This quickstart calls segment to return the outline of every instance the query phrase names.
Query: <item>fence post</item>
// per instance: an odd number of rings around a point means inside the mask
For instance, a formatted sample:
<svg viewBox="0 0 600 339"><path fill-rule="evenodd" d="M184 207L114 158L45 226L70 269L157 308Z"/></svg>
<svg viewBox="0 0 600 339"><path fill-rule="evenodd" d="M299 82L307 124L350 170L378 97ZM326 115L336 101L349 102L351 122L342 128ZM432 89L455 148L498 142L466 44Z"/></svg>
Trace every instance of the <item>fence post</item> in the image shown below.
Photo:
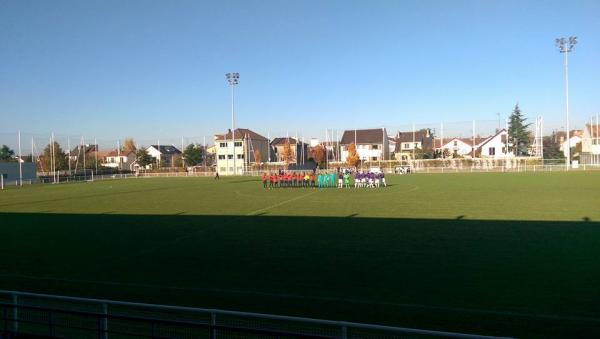
<svg viewBox="0 0 600 339"><path fill-rule="evenodd" d="M215 312L211 312L211 339L216 339L216 328L213 326L216 326L216 314Z"/></svg>
<svg viewBox="0 0 600 339"><path fill-rule="evenodd" d="M17 294L13 294L12 297L12 302L15 307L13 307L13 330L16 335L18 332L18 307L17 309L18 303L18 298Z"/></svg>
<svg viewBox="0 0 600 339"><path fill-rule="evenodd" d="M101 328L102 332L99 338L106 339L108 338L108 305L105 303L102 304L102 309L103 317L101 323L102 324Z"/></svg>
<svg viewBox="0 0 600 339"><path fill-rule="evenodd" d="M53 315L52 311L48 311L48 317L49 331L49 335L52 337L54 337L54 332L53 319Z"/></svg>

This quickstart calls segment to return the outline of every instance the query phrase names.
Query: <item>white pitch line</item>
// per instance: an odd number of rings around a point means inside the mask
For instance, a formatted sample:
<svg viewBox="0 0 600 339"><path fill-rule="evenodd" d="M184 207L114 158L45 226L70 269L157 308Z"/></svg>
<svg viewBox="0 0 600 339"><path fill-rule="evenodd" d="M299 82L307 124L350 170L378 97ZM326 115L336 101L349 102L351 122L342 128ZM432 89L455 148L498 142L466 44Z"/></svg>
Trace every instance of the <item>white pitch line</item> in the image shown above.
<svg viewBox="0 0 600 339"><path fill-rule="evenodd" d="M273 208L278 207L287 203L298 200L313 194L317 192L316 189L315 191L293 198L280 202L276 204L247 213L248 216L257 213L272 209Z"/></svg>
<svg viewBox="0 0 600 339"><path fill-rule="evenodd" d="M340 302L360 304L401 307L417 309L425 309L452 312L495 315L518 317L561 320L582 321L589 322L600 323L600 319L591 317L567 316L563 316L548 314L531 314L518 312L489 310L466 308L407 303L398 303L361 299L319 296L301 295L290 293L275 293L259 291L215 288L189 287L168 286L151 284L135 283L126 283L110 281L98 281L83 279L57 278L15 274L0 274L0 277L11 278L17 278L44 281L53 281L69 283L82 283L113 286L132 287L162 289L169 289L173 290L220 293L241 294L293 299L299 299Z"/></svg>

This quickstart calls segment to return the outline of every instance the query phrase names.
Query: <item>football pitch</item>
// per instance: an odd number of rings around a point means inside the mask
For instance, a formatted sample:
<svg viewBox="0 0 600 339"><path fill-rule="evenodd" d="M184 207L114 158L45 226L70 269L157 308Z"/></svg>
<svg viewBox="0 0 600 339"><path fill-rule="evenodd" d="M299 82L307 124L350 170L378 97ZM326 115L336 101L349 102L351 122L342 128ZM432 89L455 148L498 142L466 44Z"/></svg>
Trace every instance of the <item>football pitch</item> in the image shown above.
<svg viewBox="0 0 600 339"><path fill-rule="evenodd" d="M388 187L376 189L337 189L287 188L264 190L258 178L142 178L55 185L37 185L0 191L0 289L267 313L472 333L524 337L599 337L600 329L600 172L552 173L490 173L387 176Z"/></svg>

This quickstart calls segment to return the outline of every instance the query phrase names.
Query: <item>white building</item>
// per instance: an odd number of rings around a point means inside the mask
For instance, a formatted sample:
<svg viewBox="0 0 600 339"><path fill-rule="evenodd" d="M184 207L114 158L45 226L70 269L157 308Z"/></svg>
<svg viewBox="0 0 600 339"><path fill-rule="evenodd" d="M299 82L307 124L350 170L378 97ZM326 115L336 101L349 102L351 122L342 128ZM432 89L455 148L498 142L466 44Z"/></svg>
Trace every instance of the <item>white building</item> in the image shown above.
<svg viewBox="0 0 600 339"><path fill-rule="evenodd" d="M587 124L583 132L582 139L581 137L582 147L581 162L584 164L600 164L600 124Z"/></svg>
<svg viewBox="0 0 600 339"><path fill-rule="evenodd" d="M390 155L391 156L394 152L396 148L396 140L394 136L388 136L388 151Z"/></svg>
<svg viewBox="0 0 600 339"><path fill-rule="evenodd" d="M451 157L454 155L465 157L474 157L493 158L503 158L512 156L512 152L507 152L506 144L508 135L506 130L504 129L498 131L495 135L486 137L464 138L451 138L440 140L441 139L436 139L435 143L442 146L436 146L436 150L443 152L445 151Z"/></svg>
<svg viewBox="0 0 600 339"><path fill-rule="evenodd" d="M221 175L242 175L246 167L252 164L256 164L258 159L260 163L266 162L269 154L269 141L265 137L254 132L248 129L236 129L233 134L233 141L231 129L228 133L214 136L214 141L216 148L216 170Z"/></svg>
<svg viewBox="0 0 600 339"><path fill-rule="evenodd" d="M473 150L472 144L474 139L460 138L446 138L441 141L438 138L435 145L442 144L440 147L436 147L436 150L443 152L446 151L449 156L457 155L462 157L471 155Z"/></svg>
<svg viewBox="0 0 600 339"><path fill-rule="evenodd" d="M559 136L560 149L563 153L566 158L567 156L568 150L575 147L580 143L582 143L584 136L585 131L577 130L571 130L569 134L569 141L566 140L566 132L562 131L557 133L558 138ZM583 152L583 143L582 146L582 154Z"/></svg>
<svg viewBox="0 0 600 339"><path fill-rule="evenodd" d="M345 130L340 141L341 153L340 160L344 162L348 155L348 147L355 142L356 146L357 154L360 160L367 161L387 160L390 158L389 145L389 138L385 128L378 129L347 130Z"/></svg>
<svg viewBox="0 0 600 339"><path fill-rule="evenodd" d="M173 145L152 145L146 149L150 156L155 159L158 167L171 167L175 161L176 157L181 157L182 152Z"/></svg>
<svg viewBox="0 0 600 339"><path fill-rule="evenodd" d="M136 159L135 151L125 151L113 150L104 157L104 162L102 166L111 168L115 168L121 170L133 170L133 165Z"/></svg>
<svg viewBox="0 0 600 339"><path fill-rule="evenodd" d="M504 158L512 156L512 152L507 152L507 142L508 134L505 129L501 129L501 130L481 143L475 146L478 151L475 152L484 158Z"/></svg>

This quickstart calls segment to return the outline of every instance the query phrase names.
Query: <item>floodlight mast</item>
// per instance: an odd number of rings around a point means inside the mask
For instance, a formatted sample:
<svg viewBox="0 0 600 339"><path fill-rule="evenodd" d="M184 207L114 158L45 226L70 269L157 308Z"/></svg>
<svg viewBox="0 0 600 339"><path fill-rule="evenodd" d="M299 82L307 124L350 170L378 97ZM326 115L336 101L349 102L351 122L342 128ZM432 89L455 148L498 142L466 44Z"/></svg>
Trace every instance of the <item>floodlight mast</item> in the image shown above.
<svg viewBox="0 0 600 339"><path fill-rule="evenodd" d="M231 73L226 73L226 77L229 85L231 89L231 119L232 123L231 138L233 149L233 171L234 175L237 174L236 162L235 141L235 120L234 97L234 90L235 86L239 84L239 73L235 72Z"/></svg>
<svg viewBox="0 0 600 339"><path fill-rule="evenodd" d="M567 39L567 38L562 37L555 40L556 47L558 48L560 53L564 53L565 57L564 65L565 71L565 93L566 115L566 129L567 153L566 169L569 170L570 168L571 157L570 142L569 112L569 93L568 70L568 54L572 51L574 47L577 42L577 37L572 36Z"/></svg>

